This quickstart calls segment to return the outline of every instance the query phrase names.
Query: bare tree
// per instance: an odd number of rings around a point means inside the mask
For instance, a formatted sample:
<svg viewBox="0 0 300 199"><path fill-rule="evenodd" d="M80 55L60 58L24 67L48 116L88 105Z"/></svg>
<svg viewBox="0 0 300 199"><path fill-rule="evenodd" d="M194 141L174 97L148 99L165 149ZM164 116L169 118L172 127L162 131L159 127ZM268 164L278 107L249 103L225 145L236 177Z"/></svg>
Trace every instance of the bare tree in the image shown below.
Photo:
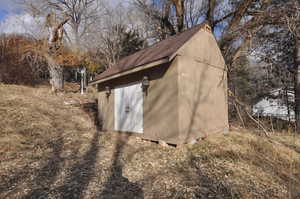
<svg viewBox="0 0 300 199"><path fill-rule="evenodd" d="M123 4L119 4L111 6L108 3L103 10L104 10L101 17L101 22L94 25L92 30L93 34L88 35L87 44L88 44L87 48L91 51L96 52L96 56L100 65L106 69L114 65L119 59L132 53L144 47L145 41L147 36L144 31L145 29L139 18L140 17L136 11L133 7L125 6Z"/></svg>
<svg viewBox="0 0 300 199"><path fill-rule="evenodd" d="M47 13L52 13L56 18L61 20L66 17L69 19L66 23L67 30L62 28L59 32L59 34L65 33L65 38L77 51L82 46L84 38L86 35L91 33L92 27L94 24L99 22L100 2L99 0L23 0L22 3L34 16L43 16Z"/></svg>
<svg viewBox="0 0 300 199"><path fill-rule="evenodd" d="M63 66L66 62L75 64L77 59L77 65L79 64L78 60L82 59L81 54L87 51L84 44L86 40L85 37L91 33L92 27L95 24L99 22L99 6L100 0L21 0L21 3L32 16L41 18L41 17L45 18L45 26L48 30L48 42L44 44L40 44L31 49L40 54L47 60L51 80L52 90L59 90L63 88ZM69 47L71 46L74 56L64 57L63 54L67 52ZM73 59L71 60L65 60L67 59Z"/></svg>
<svg viewBox="0 0 300 199"><path fill-rule="evenodd" d="M300 28L299 23L300 21L299 2L295 1L284 1L275 0L271 1L271 5L268 12L260 13L252 12L249 14L258 16L256 21L249 20L244 27L249 30L258 27L262 27L260 32L253 36L252 41L256 42L257 49L255 49L259 59L263 60L268 68L270 76L269 77L271 86L277 85L282 88L284 88L287 92L294 89L295 99L294 105L296 120L299 121L300 109L299 92L299 76L299 58L297 58L299 53L299 30ZM288 102L288 96L286 95L286 101ZM287 102L287 107L291 106Z"/></svg>
<svg viewBox="0 0 300 199"><path fill-rule="evenodd" d="M296 3L295 7L292 7L293 11L291 12L286 13L285 17L286 19L287 25L289 32L293 34L292 35L295 47L294 58L294 71L293 69L294 75L294 81L295 101L295 117L298 123L298 126L300 126L300 22L299 24L300 18L300 2Z"/></svg>
<svg viewBox="0 0 300 199"><path fill-rule="evenodd" d="M185 12L184 17L184 25L188 28L190 28L200 23L203 15L204 15L205 10L203 9L204 5L203 0L185 0L184 3Z"/></svg>
<svg viewBox="0 0 300 199"><path fill-rule="evenodd" d="M101 35L101 44L97 49L97 56L99 56L102 60L102 64L106 69L113 66L114 65L122 58L126 56L130 55L139 50L143 48L145 44L145 40L141 37L136 29L130 29L125 25L120 24L118 25L114 25L110 31L106 34Z"/></svg>
<svg viewBox="0 0 300 199"><path fill-rule="evenodd" d="M65 19L59 20L51 14L47 15L45 20L46 24L50 31L47 40L42 39L38 40L34 43L29 45L22 46L24 54L27 60L35 61L32 59L28 59L34 57L45 60L48 65L48 69L50 76L50 83L52 87L52 91L62 90L64 86L63 71L63 65L69 57L65 57L66 55L66 48L64 47L62 42L63 38L62 30L64 25L71 19L65 15ZM69 59L78 59L73 57L72 57Z"/></svg>
<svg viewBox="0 0 300 199"><path fill-rule="evenodd" d="M184 15L185 11L184 6L184 0L168 0L152 1L151 4L147 2L149 1L143 0L135 0L134 4L135 4L137 8L145 14L148 18L150 23L153 24L154 30L157 34L158 39L164 39L169 35L173 35L184 30ZM176 13L175 15L172 11L175 7Z"/></svg>
<svg viewBox="0 0 300 199"><path fill-rule="evenodd" d="M42 55L46 58L49 68L50 75L51 79L50 82L52 86L52 90L54 91L58 89L63 89L64 85L63 72L63 67L60 66L57 62L56 58L58 54L62 44L63 34L63 27L70 19L71 18L67 17L58 23L53 22L56 21L51 17L51 13L47 16L46 23L50 30L50 32L48 38L48 44L45 48L49 51L44 51L44 55Z"/></svg>

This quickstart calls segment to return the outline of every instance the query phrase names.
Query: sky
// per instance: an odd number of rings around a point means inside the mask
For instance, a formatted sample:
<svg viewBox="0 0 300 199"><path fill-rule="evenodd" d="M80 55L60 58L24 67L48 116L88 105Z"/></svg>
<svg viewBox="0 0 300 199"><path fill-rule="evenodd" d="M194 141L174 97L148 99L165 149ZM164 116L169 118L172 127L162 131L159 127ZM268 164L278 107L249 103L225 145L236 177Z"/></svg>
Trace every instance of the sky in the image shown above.
<svg viewBox="0 0 300 199"><path fill-rule="evenodd" d="M0 0L0 21L2 21L8 16L12 14L16 14L21 12L22 10L20 5L16 3L18 1L14 0Z"/></svg>
<svg viewBox="0 0 300 199"><path fill-rule="evenodd" d="M32 32L37 25L36 23L36 19L35 19L29 15L23 12L21 5L17 3L20 0L0 0L0 33L32 33ZM129 0L109 0L107 1L113 4L111 5L115 4L128 1Z"/></svg>
<svg viewBox="0 0 300 199"><path fill-rule="evenodd" d="M23 12L23 10L20 4L16 3L19 0L0 0L0 33L31 33L31 32L35 26L36 28L35 19L29 15ZM26 28L25 27L31 27L29 28L24 29Z"/></svg>
<svg viewBox="0 0 300 199"><path fill-rule="evenodd" d="M4 19L5 19L5 18L8 14L9 13L6 9L0 8L0 21Z"/></svg>
<svg viewBox="0 0 300 199"><path fill-rule="evenodd" d="M0 33L26 33L26 32L23 25L26 20L28 23L29 18L30 17L22 13L23 10L20 4L16 3L19 0L0 0Z"/></svg>

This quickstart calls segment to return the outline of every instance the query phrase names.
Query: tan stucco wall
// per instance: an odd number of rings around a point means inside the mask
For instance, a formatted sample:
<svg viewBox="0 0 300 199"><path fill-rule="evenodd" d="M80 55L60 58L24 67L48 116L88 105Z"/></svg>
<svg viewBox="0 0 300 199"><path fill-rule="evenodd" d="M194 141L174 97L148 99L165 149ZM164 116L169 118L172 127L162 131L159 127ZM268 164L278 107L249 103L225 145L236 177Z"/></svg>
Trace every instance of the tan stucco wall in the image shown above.
<svg viewBox="0 0 300 199"><path fill-rule="evenodd" d="M205 137L213 133L224 131L228 130L228 118L227 95L227 75L225 70L225 63L213 35L204 31L201 31L185 46L178 58L178 67L179 99L179 119L180 139L182 143L187 143L193 140L201 137Z"/></svg>
<svg viewBox="0 0 300 199"><path fill-rule="evenodd" d="M103 118L103 129L114 131L114 91L113 87L124 85L141 80L143 76L147 75L150 79L150 85L146 94L144 94L144 101L143 105L144 113L144 133L135 135L151 140L163 140L169 143L177 144L179 135L178 126L178 102L177 61L177 57L173 62L143 71L121 78L115 79L100 85L98 97L99 113L100 118ZM110 86L112 92L108 99L104 91L105 86Z"/></svg>
<svg viewBox="0 0 300 199"><path fill-rule="evenodd" d="M193 36L190 40L179 49L177 54L187 56L192 59L195 60L199 61L203 63L206 63L212 66L222 68L222 70L225 66L225 62L223 58L222 54L215 39L213 34L208 32L204 30L201 30Z"/></svg>
<svg viewBox="0 0 300 199"><path fill-rule="evenodd" d="M163 140L169 143L177 144L179 135L178 122L178 93L177 70L177 58L171 64L167 71L159 78L150 82L150 86L148 90L148 95L144 99L144 124L145 138L153 140Z"/></svg>
<svg viewBox="0 0 300 199"><path fill-rule="evenodd" d="M111 93L112 92L110 96L108 97L106 97L105 91L99 92L98 95L98 107L99 113L98 111L100 121L102 125L103 130L113 130L114 128L114 92L112 89Z"/></svg>

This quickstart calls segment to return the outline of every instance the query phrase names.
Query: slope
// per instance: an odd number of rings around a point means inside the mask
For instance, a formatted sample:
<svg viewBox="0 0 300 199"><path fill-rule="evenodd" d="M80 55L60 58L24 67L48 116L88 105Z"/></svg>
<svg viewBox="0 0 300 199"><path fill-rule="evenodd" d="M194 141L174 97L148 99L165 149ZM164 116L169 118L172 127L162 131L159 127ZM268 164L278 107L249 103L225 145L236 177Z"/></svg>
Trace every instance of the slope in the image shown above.
<svg viewBox="0 0 300 199"><path fill-rule="evenodd" d="M94 120L96 115L90 111L91 97L69 92L56 95L51 94L47 85L35 88L11 85L0 85L0 198L171 198L300 198L300 135L280 134L273 134L269 139L248 130L232 130L228 136L218 135L201 141L197 144L180 148L166 147L132 137L128 134L121 134L106 132L97 132Z"/></svg>

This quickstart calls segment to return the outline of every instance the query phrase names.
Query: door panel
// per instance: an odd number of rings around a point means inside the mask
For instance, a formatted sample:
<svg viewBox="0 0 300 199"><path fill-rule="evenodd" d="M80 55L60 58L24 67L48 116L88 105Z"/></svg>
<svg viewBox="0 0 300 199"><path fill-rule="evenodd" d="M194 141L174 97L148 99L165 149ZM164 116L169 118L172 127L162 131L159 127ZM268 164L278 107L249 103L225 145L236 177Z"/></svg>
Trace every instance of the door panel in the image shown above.
<svg viewBox="0 0 300 199"><path fill-rule="evenodd" d="M137 83L139 84L135 84L122 87L118 88L115 89L115 125L115 130L120 131L125 131L139 133L143 133L143 94L141 86L141 83Z"/></svg>

